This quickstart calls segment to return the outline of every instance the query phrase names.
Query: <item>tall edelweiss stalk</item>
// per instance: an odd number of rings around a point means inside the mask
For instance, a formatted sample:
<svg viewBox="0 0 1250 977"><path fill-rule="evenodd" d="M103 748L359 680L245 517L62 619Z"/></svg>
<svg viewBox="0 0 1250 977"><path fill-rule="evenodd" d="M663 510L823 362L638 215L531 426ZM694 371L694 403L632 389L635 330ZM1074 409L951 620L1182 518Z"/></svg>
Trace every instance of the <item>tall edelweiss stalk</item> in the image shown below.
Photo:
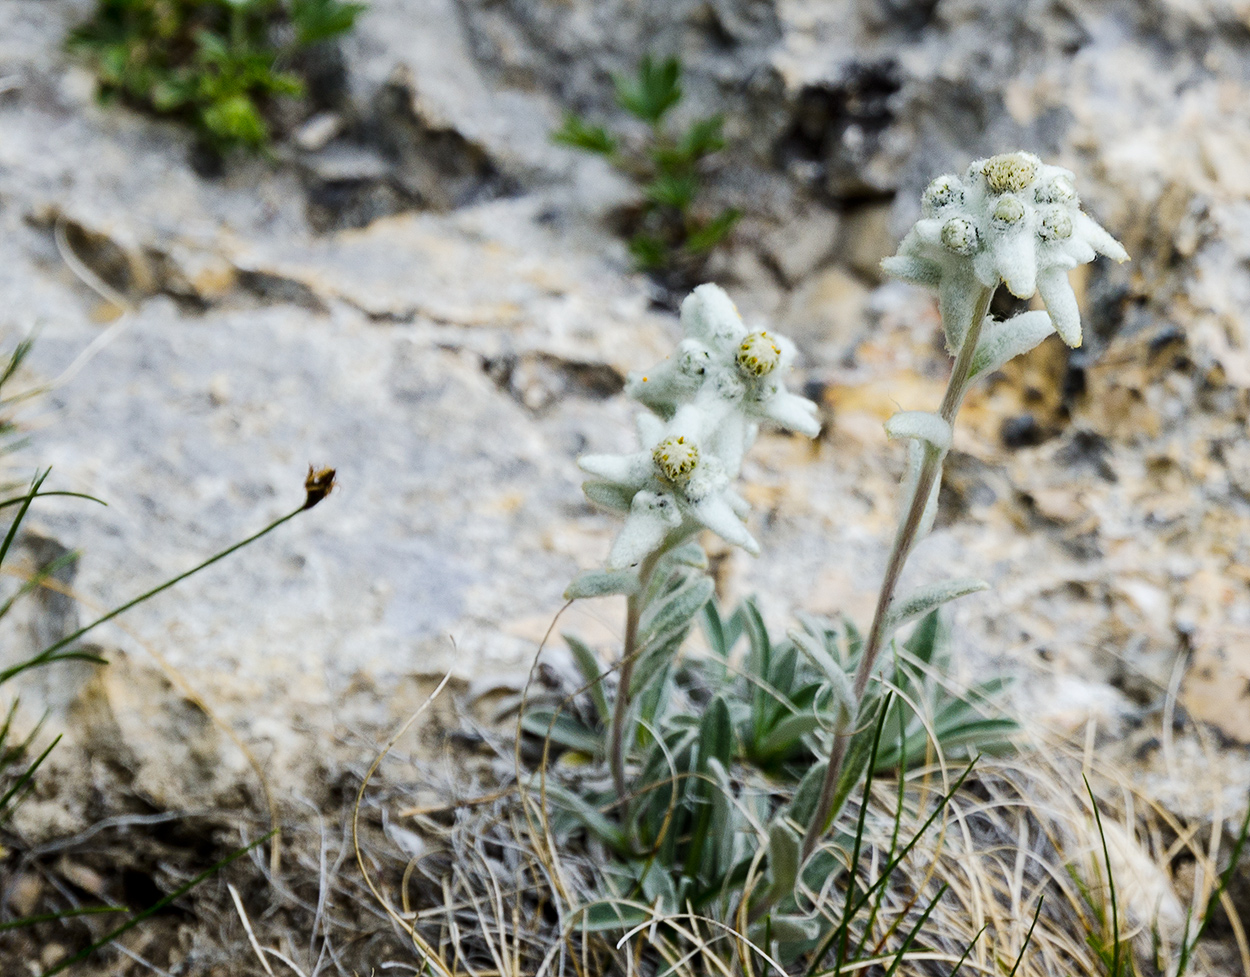
<svg viewBox="0 0 1250 977"><path fill-rule="evenodd" d="M861 701L881 649L889 639L897 583L912 547L931 527L936 510L943 462L951 443L953 423L972 381L1033 348L1055 331L1071 348L1082 345L1078 305L1066 272L1102 254L1120 263L1129 258L1123 247L1082 210L1070 170L1045 164L1033 154L1017 152L972 162L963 178L947 174L932 181L922 196L922 216L904 238L897 254L881 263L888 275L938 290L941 318L954 365L938 413L903 412L886 422L888 437L910 439L904 512L895 537L853 688L855 699ZM817 808L803 841L803 858L811 854L833 818L834 793L850 736L845 728L834 735ZM991 299L1000 282L1020 300L1040 294L1046 310L1029 311L1000 322L987 318Z"/></svg>

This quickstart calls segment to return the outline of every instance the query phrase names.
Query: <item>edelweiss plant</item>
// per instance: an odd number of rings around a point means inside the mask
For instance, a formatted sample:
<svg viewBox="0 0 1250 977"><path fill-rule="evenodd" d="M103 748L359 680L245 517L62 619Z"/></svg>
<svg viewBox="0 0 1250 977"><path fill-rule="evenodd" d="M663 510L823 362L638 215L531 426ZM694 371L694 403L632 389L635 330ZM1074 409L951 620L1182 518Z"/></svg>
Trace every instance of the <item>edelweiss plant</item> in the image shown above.
<svg viewBox="0 0 1250 977"><path fill-rule="evenodd" d="M696 534L705 528L754 554L759 548L746 525L750 510L733 485L762 422L812 437L820 433L815 405L784 388L795 349L783 336L747 328L723 290L703 284L681 306L682 340L669 359L628 379L626 391L649 410L638 419L640 451L580 458L590 500L626 515L604 569L579 574L565 594L569 599L615 593L628 597L620 662L606 670L589 646L565 636L586 685L574 694L530 704L521 728L543 738L543 763L532 776L518 773L524 790L540 789L541 839L554 866L558 852L582 852L584 898L565 927L583 941L596 930L621 934L616 949L646 931L648 940L630 943L674 971L728 933L734 964L715 959L710 969L898 972L905 958L915 974L956 973L973 947L951 955L941 933L921 935L934 910L966 914L969 906L928 891L932 866L908 877L907 861L968 776L977 755L1004 745L1015 724L993 711L1000 678L956 694L943 683L948 658L939 605L987 586L976 580L947 580L899 598L896 585L908 555L932 522L942 470L958 411L972 382L1057 332L1072 346L1080 344L1080 317L1065 272L1099 253L1125 261L1124 249L1080 209L1070 173L1021 152L974 162L963 177L941 176L925 190L923 215L884 268L893 275L935 288L954 366L939 410L898 413L885 424L888 437L910 442L902 512L870 627L863 634L847 620L827 622L801 616L802 625L776 641L749 600L727 617L717 607ZM935 754L973 758L944 794L909 782L903 773ZM1022 299L1040 290L1046 308L996 322L987 312L1000 282ZM1015 974L1025 954L1014 936L998 932L988 958ZM895 809L883 829L873 777L898 770ZM709 654L681 656L681 647L696 618L702 618ZM1051 947L1055 972L1091 972ZM546 765L553 748L578 762ZM920 618L906 641L894 640L900 626Z"/></svg>
<svg viewBox="0 0 1250 977"><path fill-rule="evenodd" d="M959 692L947 685L949 651L939 605L987 585L975 580L945 581L900 598L894 592L906 557L930 524L954 422L970 383L1058 331L1073 345L1080 340L1080 319L1062 272L1101 253L1123 260L1124 250L1080 210L1069 173L1019 152L976 162L961 179L941 176L925 192L925 213L886 269L937 289L954 366L938 412L902 412L888 421L887 435L910 442L902 514L870 628L806 617L782 639L770 634L752 600L723 615L696 535L705 528L753 553L748 506L733 488L745 454L764 422L814 438L819 432L815 407L783 385L795 350L782 336L747 328L724 292L712 284L698 287L680 308L684 338L664 362L628 378L626 391L648 410L638 421L639 451L581 458L589 499L625 516L604 568L578 574L565 597L627 596L623 648L609 668L585 642L564 635L584 684L573 691L554 680L521 696L514 785L459 804L453 827L426 820L447 837L437 859L442 905L410 912L406 888L417 859L404 869L404 916L382 902L395 923L409 932L424 967L449 976L476 959L496 969L544 974L908 974L951 977L962 970L1033 975L1120 973L1125 960L1113 886L1108 907L1100 893L1111 872L1110 848L1101 846L1107 875L1088 876L1088 815L1060 816L1030 784L1026 763L986 764L964 790L979 756L1006 743L1016 724L995 711L1001 677ZM1040 288L1048 307L999 322L987 316L991 295L1002 280L1021 298ZM681 654L696 619L704 627L706 654ZM1185 935L1176 974L1183 974L1200 926ZM1235 865L1250 832L1249 811L1228 864ZM946 763L957 756L969 761L957 776ZM900 641L895 632L911 620L917 625ZM1214 890L1222 898L1231 866Z"/></svg>
<svg viewBox="0 0 1250 977"><path fill-rule="evenodd" d="M642 451L627 455L588 455L579 460L580 467L594 478L583 486L591 501L629 514L607 560L612 576L584 575L570 587L569 596L587 596L615 591L628 593L626 632L618 696L611 730L610 758L619 795L625 796L623 737L644 592L659 561L704 527L753 554L760 548L743 523L750 507L731 487L762 420L814 437L819 433L816 404L786 390L782 378L794 359L794 346L788 339L763 331L749 332L732 302L717 285L702 285L682 303L681 318L685 338L674 355L644 374L630 374L626 391L654 412L637 417Z"/></svg>
<svg viewBox="0 0 1250 977"><path fill-rule="evenodd" d="M1129 257L1120 244L1081 210L1071 171L1044 164L1033 154L1018 152L972 162L963 178L946 174L929 183L922 198L923 216L906 236L897 255L882 262L884 271L896 277L937 289L944 332L955 361L938 413L904 412L887 421L888 437L911 440L903 517L896 535L852 691L861 701L878 656L900 616L894 611L896 585L912 547L931 527L936 508L943 461L951 443L953 424L972 381L1033 348L1055 331L1073 348L1081 344L1079 309L1066 272L1100 253L1121 262ZM849 740L844 731L834 737L817 810L804 838L803 854L810 854L833 818L836 782ZM1028 299L1039 290L1047 311L1029 311L999 323L987 317L991 299L1001 281L1017 298ZM924 593L940 597L942 586ZM968 592L964 586L954 585L951 592Z"/></svg>

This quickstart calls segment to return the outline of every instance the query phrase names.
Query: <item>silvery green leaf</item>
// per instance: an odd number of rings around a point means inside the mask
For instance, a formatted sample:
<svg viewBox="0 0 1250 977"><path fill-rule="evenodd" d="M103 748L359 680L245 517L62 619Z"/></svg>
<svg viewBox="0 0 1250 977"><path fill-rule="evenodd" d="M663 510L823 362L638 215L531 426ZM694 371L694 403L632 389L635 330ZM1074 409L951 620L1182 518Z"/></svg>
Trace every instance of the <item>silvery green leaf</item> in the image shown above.
<svg viewBox="0 0 1250 977"><path fill-rule="evenodd" d="M724 622L714 601L710 601L703 607L703 624L705 636L712 651L723 659L727 658L730 650Z"/></svg>
<svg viewBox="0 0 1250 977"><path fill-rule="evenodd" d="M917 489L920 475L924 463L927 450L925 442L918 439L909 440L907 469L903 480L904 498L910 498ZM913 545L925 537L932 528L937 513L942 476L942 470L939 465L913 541Z"/></svg>
<svg viewBox="0 0 1250 977"><path fill-rule="evenodd" d="M794 791L789 807L789 817L800 824L807 825L813 816L817 805L824 775L827 765L827 760L821 760L809 768Z"/></svg>
<svg viewBox="0 0 1250 977"><path fill-rule="evenodd" d="M603 667L598 657L592 649L577 638L568 634L563 634L564 639L568 645L594 704L601 722L605 721L611 713L603 683Z"/></svg>
<svg viewBox="0 0 1250 977"><path fill-rule="evenodd" d="M734 735L728 707L724 698L718 694L709 704L705 710L700 729L699 744L701 763L713 758L723 764L729 763L734 751Z"/></svg>
<svg viewBox="0 0 1250 977"><path fill-rule="evenodd" d="M536 794L545 789L548 802L552 805L566 810L591 832L612 847L620 851L628 851L629 843L624 833L616 824L578 794L559 785L554 779L550 778L540 781L538 777L533 777L529 788Z"/></svg>
<svg viewBox="0 0 1250 977"><path fill-rule="evenodd" d="M793 892L798 876L801 855L800 841L797 835L785 822L783 818L779 817L770 825L768 847L768 874L770 881L769 889L774 894L783 897Z"/></svg>
<svg viewBox="0 0 1250 977"><path fill-rule="evenodd" d="M821 727L821 721L814 712L801 712L788 715L775 724L758 747L759 754L765 758L783 756L800 744L803 736Z"/></svg>
<svg viewBox="0 0 1250 977"><path fill-rule="evenodd" d="M601 570L597 569L582 572L575 576L563 594L566 600L584 599L618 594L631 595L639 590L639 580L636 572L629 570Z"/></svg>
<svg viewBox="0 0 1250 977"><path fill-rule="evenodd" d="M670 594L648 608L639 624L639 643L643 642L653 636L664 634L688 626L693 617L711 598L715 589L713 581L708 576L698 576L679 587Z"/></svg>
<svg viewBox="0 0 1250 977"><path fill-rule="evenodd" d="M604 900L586 905L580 919L574 923L579 932L584 931L589 933L623 931L628 930L647 921L650 917L650 911L631 904Z"/></svg>
<svg viewBox="0 0 1250 977"><path fill-rule="evenodd" d="M784 914L771 914L767 930L773 941L782 944L798 943L805 944L818 938L820 934L820 919Z"/></svg>
<svg viewBox="0 0 1250 977"><path fill-rule="evenodd" d="M582 488L585 495L591 502L614 511L628 512L633 498L634 492L627 487L610 482L594 481L583 482Z"/></svg>
<svg viewBox="0 0 1250 977"><path fill-rule="evenodd" d="M924 287L937 288L941 282L942 272L940 265L923 259L905 255L896 255L884 259L881 263L882 270L889 276Z"/></svg>
<svg viewBox="0 0 1250 977"><path fill-rule="evenodd" d="M829 676L834 672L841 672L842 669L823 642L806 630L795 629L787 630L787 637L799 650L822 674Z"/></svg>
<svg viewBox="0 0 1250 977"><path fill-rule="evenodd" d="M720 866L729 866L733 860L736 833L733 829L732 817L734 813L730 799L733 795L730 778L725 766L716 757L709 757L707 761L708 771L716 782L711 792L712 802L711 835L719 847L717 858Z"/></svg>
<svg viewBox="0 0 1250 977"><path fill-rule="evenodd" d="M706 570L709 564L706 552L698 543L691 542L675 548L668 553L666 558L676 564L680 564L700 570Z"/></svg>
<svg viewBox="0 0 1250 977"><path fill-rule="evenodd" d="M940 453L945 453L950 447L952 435L951 425L937 414L923 411L905 411L894 415L885 424L887 435L890 439L908 438L920 440L930 445Z"/></svg>
<svg viewBox="0 0 1250 977"><path fill-rule="evenodd" d="M887 619L886 632L891 632L911 620L924 615L948 602L970 594L988 589L990 584L980 580L968 578L948 581L921 588L904 598L896 599L891 608Z"/></svg>
<svg viewBox="0 0 1250 977"><path fill-rule="evenodd" d="M521 724L524 730L540 738L549 738L552 743L575 751L593 756L603 751L603 739L599 734L587 728L566 712L555 714L554 710L544 707L531 710L524 715Z"/></svg>
<svg viewBox="0 0 1250 977"><path fill-rule="evenodd" d="M1032 310L1000 322L987 319L971 363L970 377L1000 369L1009 360L1033 349L1056 330L1049 313L1041 310Z"/></svg>

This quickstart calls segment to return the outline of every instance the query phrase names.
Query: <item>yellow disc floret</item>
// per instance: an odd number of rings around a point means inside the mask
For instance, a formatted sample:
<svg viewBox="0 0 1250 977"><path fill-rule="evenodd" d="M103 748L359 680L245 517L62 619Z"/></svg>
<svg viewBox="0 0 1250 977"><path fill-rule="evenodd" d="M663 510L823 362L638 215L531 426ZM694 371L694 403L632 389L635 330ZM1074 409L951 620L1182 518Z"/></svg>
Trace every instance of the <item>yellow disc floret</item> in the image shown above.
<svg viewBox="0 0 1250 977"><path fill-rule="evenodd" d="M765 331L759 331L748 334L740 344L737 354L737 364L742 371L754 377L762 377L772 372L778 365L781 355L781 348Z"/></svg>
<svg viewBox="0 0 1250 977"><path fill-rule="evenodd" d="M1008 195L1000 199L995 206L991 216L994 225L1004 229L1015 225L1024 219L1026 212L1024 205L1018 198Z"/></svg>
<svg viewBox="0 0 1250 977"><path fill-rule="evenodd" d="M1037 232L1039 237L1044 240L1066 239L1072 236L1073 230L1073 224L1069 215L1060 209L1057 208L1046 213L1043 217Z"/></svg>
<svg viewBox="0 0 1250 977"><path fill-rule="evenodd" d="M941 230L941 240L944 246L954 253L966 256L973 254L977 250L978 238L976 227L965 218L957 217L946 221Z"/></svg>
<svg viewBox="0 0 1250 977"><path fill-rule="evenodd" d="M1018 192L1030 185L1035 180L1037 173L1037 164L1034 159L1023 153L1000 154L985 161L983 171L987 184L994 193Z"/></svg>
<svg viewBox="0 0 1250 977"><path fill-rule="evenodd" d="M652 455L654 463L664 477L673 482L678 482L687 478L695 468L699 460L699 450L695 443L684 436L670 436L657 444Z"/></svg>

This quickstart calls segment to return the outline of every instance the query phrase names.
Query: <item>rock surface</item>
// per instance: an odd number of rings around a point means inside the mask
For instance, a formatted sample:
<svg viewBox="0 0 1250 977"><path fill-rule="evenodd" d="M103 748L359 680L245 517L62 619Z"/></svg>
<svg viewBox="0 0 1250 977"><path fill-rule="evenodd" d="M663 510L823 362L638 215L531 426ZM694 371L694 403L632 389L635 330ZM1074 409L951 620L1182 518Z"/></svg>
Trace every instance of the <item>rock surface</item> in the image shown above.
<svg viewBox="0 0 1250 977"><path fill-rule="evenodd" d="M342 486L325 505L128 617L96 639L127 651L115 673L67 672L66 684L33 683L29 706L72 717L134 778L128 787L162 808L229 802L240 759L146 657L150 646L206 700L286 792L326 774L325 743L384 726L410 704L413 676L523 671L556 610L567 578L603 558L616 523L581 500L575 456L631 447L630 406L618 395L625 371L655 360L678 333L604 222L631 187L605 166L548 143L564 107L621 124L609 81L647 49L684 56L689 116L725 111L730 139L712 193L749 213L714 267L746 315L791 333L804 351L798 380L823 397L828 425L820 441L765 437L744 471L763 557L728 556L720 581L727 598L758 592L769 620L783 627L795 610L867 617L895 516L899 454L886 445L881 422L897 409L932 409L946 370L932 297L879 279L875 267L914 216L923 183L976 157L1018 145L1074 169L1088 209L1125 242L1135 261L1079 276L1088 345L1070 354L1053 340L990 380L968 403L956 436L938 529L913 560L909 581L976 574L995 586L955 608L964 678L992 667L1020 675L1019 705L1054 729L1082 732L1179 816L1243 810L1250 781L1250 344L1244 311L1250 298L1250 8L1231 2L713 0L709 2L375 0L344 49L357 125L326 126L279 166L236 161L218 181L197 177L180 130L92 102L89 79L60 52L60 37L90 4L0 0L0 326L40 332L27 382L55 379L98 338L109 340L39 403L19 466L53 465L55 486L97 494L110 508L50 499L35 515L44 537L82 551L73 587L105 608L181 570L299 504L306 463L334 464ZM616 608L578 608L562 623L609 646ZM1209 724L1218 746L1204 752L1191 732L1171 730L1185 716ZM101 299L66 262L81 260L127 310ZM219 754L222 770L180 785L167 768L192 769ZM151 727L180 741L178 756L152 755Z"/></svg>

